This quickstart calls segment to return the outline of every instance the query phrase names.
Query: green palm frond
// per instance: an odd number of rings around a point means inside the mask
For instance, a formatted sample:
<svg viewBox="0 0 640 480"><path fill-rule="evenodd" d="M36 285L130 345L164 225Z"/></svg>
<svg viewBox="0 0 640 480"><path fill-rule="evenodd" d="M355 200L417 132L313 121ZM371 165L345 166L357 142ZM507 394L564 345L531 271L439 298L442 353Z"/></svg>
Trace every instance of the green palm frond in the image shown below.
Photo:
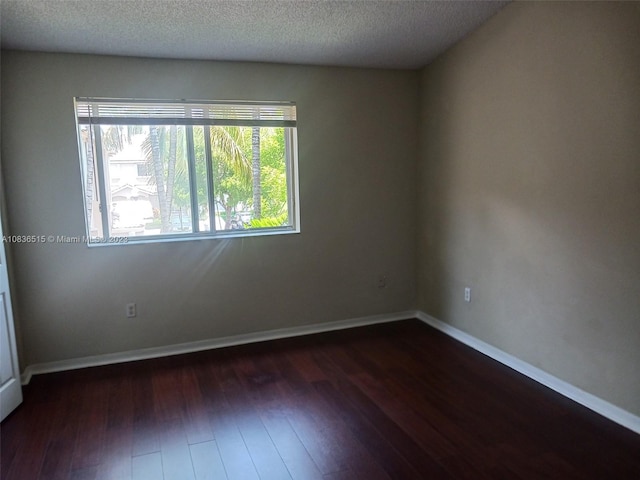
<svg viewBox="0 0 640 480"><path fill-rule="evenodd" d="M215 126L210 128L211 144L217 155L218 160L226 162L236 174L238 174L244 181L249 182L252 174L251 167L251 162L244 153L241 147L243 140L241 127L225 127Z"/></svg>

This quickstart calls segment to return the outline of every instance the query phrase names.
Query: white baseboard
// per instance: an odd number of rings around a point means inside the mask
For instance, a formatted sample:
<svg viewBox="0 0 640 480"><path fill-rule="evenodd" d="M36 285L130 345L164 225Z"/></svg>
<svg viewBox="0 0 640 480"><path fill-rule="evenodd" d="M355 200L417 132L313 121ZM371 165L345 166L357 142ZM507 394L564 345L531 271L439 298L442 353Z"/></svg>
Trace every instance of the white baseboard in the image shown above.
<svg viewBox="0 0 640 480"><path fill-rule="evenodd" d="M613 421L635 432L640 434L640 417L618 407L594 395L584 391L542 370L476 338L448 324L430 316L421 311L416 311L415 317L470 347L505 365L526 376L576 402Z"/></svg>
<svg viewBox="0 0 640 480"><path fill-rule="evenodd" d="M384 314L330 322L237 335L172 345L99 355L35 364L26 367L21 376L22 385L27 385L33 375L63 371L161 357L258 342L325 332L408 319L415 318L415 311L409 311L389 314Z"/></svg>

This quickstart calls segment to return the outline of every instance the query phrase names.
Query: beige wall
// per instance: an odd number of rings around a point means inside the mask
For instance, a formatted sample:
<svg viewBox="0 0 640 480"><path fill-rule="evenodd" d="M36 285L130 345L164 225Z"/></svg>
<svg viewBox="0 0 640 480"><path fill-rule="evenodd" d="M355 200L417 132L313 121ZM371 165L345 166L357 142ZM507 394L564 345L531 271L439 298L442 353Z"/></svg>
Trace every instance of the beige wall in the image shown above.
<svg viewBox="0 0 640 480"><path fill-rule="evenodd" d="M640 414L640 104L640 3L553 3L513 3L422 72L422 92L419 236L419 308L552 374L633 413ZM463 287L472 287L472 303L463 303Z"/></svg>
<svg viewBox="0 0 640 480"><path fill-rule="evenodd" d="M415 159L417 155L418 73L267 65L2 52L2 154L11 234L81 235L85 232L79 167L72 100L74 96L211 99L294 100L298 105L298 128L302 234L296 235L92 248L70 244L15 245L17 307L24 344L23 365L310 324L415 308ZM125 303L138 302L138 318L125 319ZM377 289L378 275L387 274L388 288Z"/></svg>

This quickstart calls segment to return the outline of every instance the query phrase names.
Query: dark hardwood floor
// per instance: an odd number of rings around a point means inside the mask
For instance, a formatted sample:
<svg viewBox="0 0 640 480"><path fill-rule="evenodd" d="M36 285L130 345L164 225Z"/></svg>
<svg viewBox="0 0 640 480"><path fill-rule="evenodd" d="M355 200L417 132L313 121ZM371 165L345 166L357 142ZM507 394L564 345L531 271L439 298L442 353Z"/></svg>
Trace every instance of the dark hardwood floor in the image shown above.
<svg viewBox="0 0 640 480"><path fill-rule="evenodd" d="M152 360L36 376L25 390L25 402L1 424L1 479L6 480L59 479L86 480L327 479L640 479L640 436L611 422L432 329L416 320L393 323Z"/></svg>

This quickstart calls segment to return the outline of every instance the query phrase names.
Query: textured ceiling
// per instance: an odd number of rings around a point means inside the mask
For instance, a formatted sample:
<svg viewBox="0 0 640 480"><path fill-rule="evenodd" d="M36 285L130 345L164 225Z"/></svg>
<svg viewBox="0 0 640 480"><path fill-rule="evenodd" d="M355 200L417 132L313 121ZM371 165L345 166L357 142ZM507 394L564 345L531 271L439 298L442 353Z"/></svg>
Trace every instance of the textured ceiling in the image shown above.
<svg viewBox="0 0 640 480"><path fill-rule="evenodd" d="M168 58L181 58L410 69L422 67L488 19L508 2L486 1L458 2L367 0L362 1L198 0L1 0L1 48L55 52L87 53Z"/></svg>

